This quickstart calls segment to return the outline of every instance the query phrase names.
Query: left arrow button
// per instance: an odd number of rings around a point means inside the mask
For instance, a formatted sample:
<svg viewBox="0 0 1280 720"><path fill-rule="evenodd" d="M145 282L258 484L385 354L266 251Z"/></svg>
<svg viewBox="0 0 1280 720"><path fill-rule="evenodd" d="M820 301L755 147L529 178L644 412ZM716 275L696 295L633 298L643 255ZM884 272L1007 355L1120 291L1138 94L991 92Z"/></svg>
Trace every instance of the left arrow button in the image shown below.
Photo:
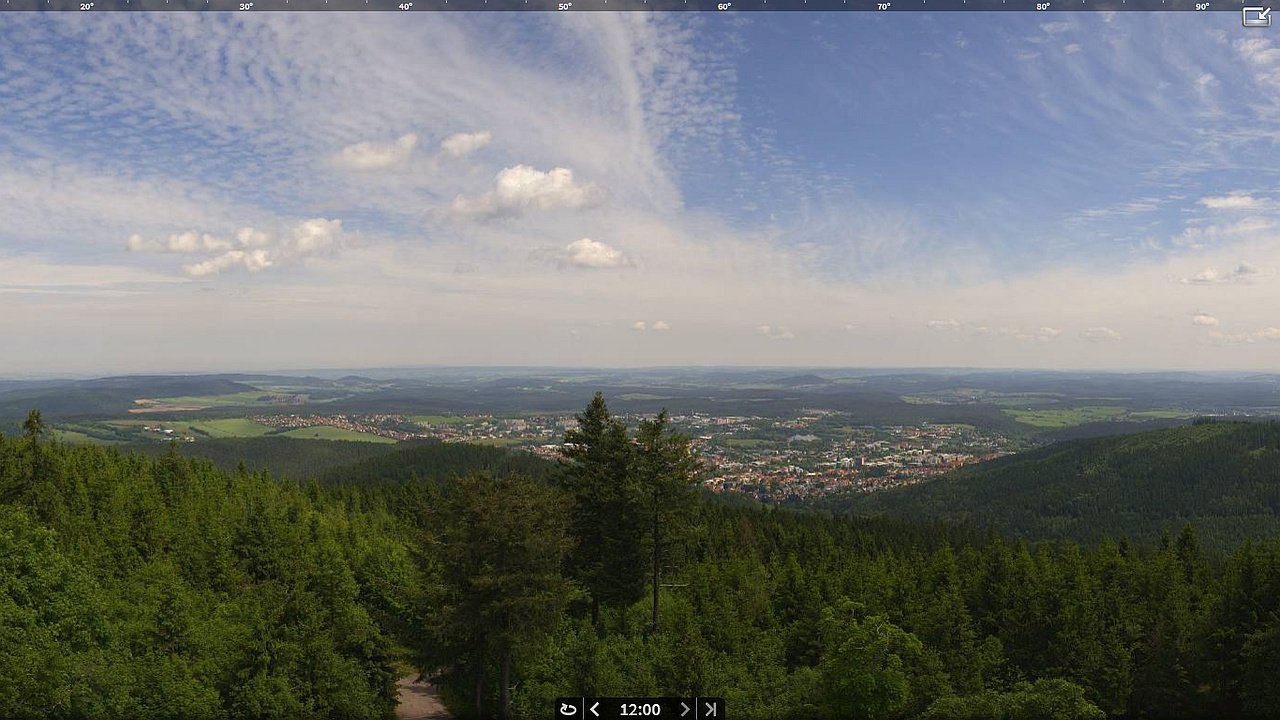
<svg viewBox="0 0 1280 720"><path fill-rule="evenodd" d="M598 714L597 709L600 703L597 700L589 709L594 716L599 717L599 712Z"/></svg>

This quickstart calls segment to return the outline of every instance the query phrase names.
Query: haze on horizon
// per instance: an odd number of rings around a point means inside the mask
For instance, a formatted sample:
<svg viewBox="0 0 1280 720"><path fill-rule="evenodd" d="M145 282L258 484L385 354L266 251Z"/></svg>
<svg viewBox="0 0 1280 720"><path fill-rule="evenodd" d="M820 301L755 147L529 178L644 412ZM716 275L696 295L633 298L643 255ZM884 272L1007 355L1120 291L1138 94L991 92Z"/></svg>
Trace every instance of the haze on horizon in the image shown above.
<svg viewBox="0 0 1280 720"><path fill-rule="evenodd" d="M103 16L21 14L0 25L0 362L4 374L494 365L582 367L706 366L1280 369L1280 46L1268 33L1245 31L1231 14L730 15L586 14L377 16L122 14Z"/></svg>

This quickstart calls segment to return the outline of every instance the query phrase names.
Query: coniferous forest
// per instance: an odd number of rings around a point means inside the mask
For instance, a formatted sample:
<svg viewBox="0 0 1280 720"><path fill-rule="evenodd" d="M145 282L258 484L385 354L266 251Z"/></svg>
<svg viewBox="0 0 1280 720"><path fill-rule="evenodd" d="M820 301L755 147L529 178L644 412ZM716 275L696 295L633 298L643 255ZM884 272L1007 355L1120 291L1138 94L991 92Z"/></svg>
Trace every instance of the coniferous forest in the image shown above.
<svg viewBox="0 0 1280 720"><path fill-rule="evenodd" d="M662 413L630 429L613 417L598 394L566 435L564 462L540 464L490 448L428 444L380 455L311 479L225 469L171 452L155 457L54 442L37 412L19 434L0 438L0 718L391 718L396 677L421 671L434 678L455 717L543 718L557 695L719 695L734 718L964 718L968 719L1266 717L1280 712L1280 538L1246 540L1220 551L1203 548L1194 522L1149 541L1110 535L1086 542L1022 540L972 525L779 509L700 495L696 486L705 469Z"/></svg>

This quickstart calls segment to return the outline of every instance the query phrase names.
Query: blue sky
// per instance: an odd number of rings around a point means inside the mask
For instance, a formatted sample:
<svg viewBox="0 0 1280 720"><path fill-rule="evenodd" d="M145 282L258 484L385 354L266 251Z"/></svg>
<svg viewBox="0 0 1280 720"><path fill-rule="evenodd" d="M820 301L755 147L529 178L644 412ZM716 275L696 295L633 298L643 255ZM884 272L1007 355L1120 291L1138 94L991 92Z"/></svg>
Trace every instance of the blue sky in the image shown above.
<svg viewBox="0 0 1280 720"><path fill-rule="evenodd" d="M682 364L1280 369L1280 42L1227 13L1199 14L588 14L9 16L0 26L0 309L0 372L104 372L476 364L629 366Z"/></svg>

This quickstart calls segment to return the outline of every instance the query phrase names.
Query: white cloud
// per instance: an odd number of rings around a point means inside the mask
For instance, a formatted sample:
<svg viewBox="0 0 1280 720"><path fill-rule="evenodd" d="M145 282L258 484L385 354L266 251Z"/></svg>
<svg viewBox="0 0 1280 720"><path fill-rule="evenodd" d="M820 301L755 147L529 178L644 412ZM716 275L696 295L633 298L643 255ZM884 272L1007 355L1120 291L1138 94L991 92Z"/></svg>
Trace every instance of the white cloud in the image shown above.
<svg viewBox="0 0 1280 720"><path fill-rule="evenodd" d="M1072 27L1069 23L1061 21L1056 21L1054 22L1044 23L1040 25L1041 29L1048 34L1058 34L1068 30Z"/></svg>
<svg viewBox="0 0 1280 720"><path fill-rule="evenodd" d="M465 156L489 144L492 139L492 135L488 130L474 133L457 133L446 138L440 144L441 151L450 156L456 158Z"/></svg>
<svg viewBox="0 0 1280 720"><path fill-rule="evenodd" d="M1107 342L1121 340L1121 334L1111 328L1099 326L1086 328L1079 333L1080 338L1093 342Z"/></svg>
<svg viewBox="0 0 1280 720"><path fill-rule="evenodd" d="M795 334L785 327L779 326L772 326L768 324L761 324L755 328L756 334L766 337L772 340L790 340L796 338Z"/></svg>
<svg viewBox="0 0 1280 720"><path fill-rule="evenodd" d="M127 240L127 248L133 252L158 252L209 256L202 260L184 265L183 270L192 277L203 277L234 268L240 268L253 273L278 265L329 252L337 248L342 240L341 221L318 218L304 221L296 225L288 236L277 238L266 232L250 227L241 228L236 233L234 242L208 234L190 232L173 235L163 242L148 241L136 233Z"/></svg>
<svg viewBox="0 0 1280 720"><path fill-rule="evenodd" d="M997 329L996 334L1005 337L1010 337L1019 341L1046 343L1061 335L1061 330L1047 326L1042 326L1033 330L1025 330L1015 327L1004 326ZM975 327L975 333L983 336L991 334L990 329L984 326Z"/></svg>
<svg viewBox="0 0 1280 720"><path fill-rule="evenodd" d="M408 159L417 145L418 137L413 133L407 133L391 143L360 142L343 148L334 158L335 163L348 169L357 170L371 170L388 168L402 163Z"/></svg>
<svg viewBox="0 0 1280 720"><path fill-rule="evenodd" d="M1235 269L1228 271L1220 271L1213 268L1207 268L1194 275L1180 279L1181 284L1204 285L1247 284L1262 276L1260 269L1247 263L1240 263Z"/></svg>
<svg viewBox="0 0 1280 720"><path fill-rule="evenodd" d="M954 319L935 319L927 321L926 325L929 329L936 330L952 330L960 328L961 323Z"/></svg>
<svg viewBox="0 0 1280 720"><path fill-rule="evenodd" d="M1074 54L1078 53L1082 50L1082 46L1078 43L1072 43L1063 47L1064 53L1069 54Z"/></svg>
<svg viewBox="0 0 1280 720"><path fill-rule="evenodd" d="M669 324L662 320L658 320L653 323L652 328L655 331L662 332L669 331L671 328Z"/></svg>
<svg viewBox="0 0 1280 720"><path fill-rule="evenodd" d="M127 248L132 252L162 252L184 254L225 251L235 246L230 241L216 237L212 235L192 232L171 235L164 241L148 241L138 234L131 235L127 242Z"/></svg>
<svg viewBox="0 0 1280 720"><path fill-rule="evenodd" d="M1214 316L1203 313L1197 313L1192 316L1192 323L1198 326L1215 327L1219 325L1219 320Z"/></svg>
<svg viewBox="0 0 1280 720"><path fill-rule="evenodd" d="M193 277L200 277L215 274L227 269L239 266L252 273L268 268L275 264L268 251L261 249L247 251L239 250L231 250L212 258L196 263L183 266L184 272Z"/></svg>
<svg viewBox="0 0 1280 720"><path fill-rule="evenodd" d="M481 219L517 215L529 210L580 209L598 206L607 198L605 191L594 184L576 182L572 169L556 167L549 171L541 171L527 165L517 165L500 171L495 178L493 190L474 199L461 195L457 196L452 205L453 213L459 217Z"/></svg>
<svg viewBox="0 0 1280 720"><path fill-rule="evenodd" d="M1254 332L1250 333L1224 334L1215 332L1211 334L1212 338L1217 341L1235 344L1252 344L1265 341L1272 342L1280 341L1280 328L1270 326Z"/></svg>
<svg viewBox="0 0 1280 720"><path fill-rule="evenodd" d="M631 330L639 332L644 332L647 328L645 321L637 321L631 325Z"/></svg>
<svg viewBox="0 0 1280 720"><path fill-rule="evenodd" d="M1245 61L1265 70L1272 71L1280 64L1280 47L1273 46L1271 39L1251 37L1235 41L1235 47L1238 53ZM1273 76L1270 81L1276 82Z"/></svg>
<svg viewBox="0 0 1280 720"><path fill-rule="evenodd" d="M1213 225L1188 227L1171 241L1173 246L1195 250L1205 249L1221 243L1235 241L1272 230L1275 226L1272 221L1262 217L1246 217L1238 222L1222 225Z"/></svg>
<svg viewBox="0 0 1280 720"><path fill-rule="evenodd" d="M1263 207L1265 202L1246 193L1233 193L1223 196L1208 196L1200 199L1198 203L1210 209L1221 210L1255 210Z"/></svg>
<svg viewBox="0 0 1280 720"><path fill-rule="evenodd" d="M587 269L622 269L635 267L635 262L623 252L605 243L587 238L582 238L559 249L537 249L530 254L531 258L553 263L562 267L575 267Z"/></svg>

